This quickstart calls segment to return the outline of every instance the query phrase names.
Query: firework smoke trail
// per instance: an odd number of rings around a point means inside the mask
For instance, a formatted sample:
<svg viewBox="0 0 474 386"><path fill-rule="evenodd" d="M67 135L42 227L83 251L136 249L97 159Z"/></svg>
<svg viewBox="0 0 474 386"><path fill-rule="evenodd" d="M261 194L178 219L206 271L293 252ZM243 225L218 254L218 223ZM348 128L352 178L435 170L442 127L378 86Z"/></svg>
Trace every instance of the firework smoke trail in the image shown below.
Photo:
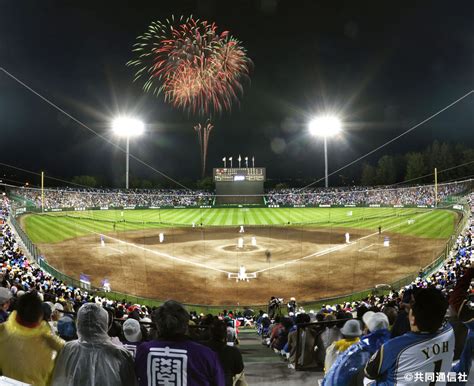
<svg viewBox="0 0 474 386"><path fill-rule="evenodd" d="M194 128L198 135L199 143L200 147L201 163L202 167L201 174L203 178L205 176L206 168L207 155L208 145L210 133L214 127L210 121L211 120L207 120L205 125L198 124L194 126Z"/></svg>
<svg viewBox="0 0 474 386"><path fill-rule="evenodd" d="M200 123L194 126L194 130L197 132L199 143L200 153L201 163L201 167L202 169L204 164L203 145L202 126Z"/></svg>

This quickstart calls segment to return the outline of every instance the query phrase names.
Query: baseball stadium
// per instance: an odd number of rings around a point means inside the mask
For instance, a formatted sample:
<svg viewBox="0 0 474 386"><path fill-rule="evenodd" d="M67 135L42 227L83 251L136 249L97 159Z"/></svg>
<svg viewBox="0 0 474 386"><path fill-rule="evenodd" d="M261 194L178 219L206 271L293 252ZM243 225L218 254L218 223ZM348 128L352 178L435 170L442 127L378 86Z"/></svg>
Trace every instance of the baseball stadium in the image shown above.
<svg viewBox="0 0 474 386"><path fill-rule="evenodd" d="M454 8L438 3L341 2L266 0L227 2L208 0L71 2L53 0L0 2L0 159L0 386L343 386L474 385L474 206L473 7L458 1Z"/></svg>
<svg viewBox="0 0 474 386"><path fill-rule="evenodd" d="M171 297L191 306L212 306L232 308L245 306L262 307L273 294L288 299L294 295L300 302L309 304L379 288L389 288L391 284L409 282L444 255L450 242L463 223L464 207L456 199L472 185L470 181L440 185L440 200L436 208L433 204L436 186L395 189L345 190L324 193L321 198L317 193L270 193L266 196L239 195L241 182L216 182L231 185L232 195L216 196L201 192L194 195L184 193L174 196L134 193L106 193L52 190L12 190L10 195L27 205L18 211L33 211L19 216L17 222L41 255L40 263L83 285L100 290L107 289L121 297L125 295L160 301ZM152 205L148 209L132 203L174 201L190 204L171 207ZM78 202L91 204L95 202L107 202L103 207L77 207ZM371 202L365 207L350 203L362 201ZM70 208L57 206L58 202L66 202ZM127 206L117 206L119 201L131 203ZM49 204L41 211L41 200ZM291 202L308 202L304 204L285 205ZM249 181L245 188L248 193L248 184L262 184ZM244 204L251 200L262 204ZM383 201L375 203L380 196Z"/></svg>

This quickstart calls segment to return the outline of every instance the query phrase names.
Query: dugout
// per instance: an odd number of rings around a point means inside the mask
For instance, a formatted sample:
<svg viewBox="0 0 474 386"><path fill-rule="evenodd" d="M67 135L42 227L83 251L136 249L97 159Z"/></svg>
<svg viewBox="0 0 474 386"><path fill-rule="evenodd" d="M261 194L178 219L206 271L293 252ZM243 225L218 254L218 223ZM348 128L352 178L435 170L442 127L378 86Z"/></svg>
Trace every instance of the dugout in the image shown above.
<svg viewBox="0 0 474 386"><path fill-rule="evenodd" d="M216 204L221 205L244 204L263 204L264 185L266 172L265 168L213 168L213 177L216 187Z"/></svg>

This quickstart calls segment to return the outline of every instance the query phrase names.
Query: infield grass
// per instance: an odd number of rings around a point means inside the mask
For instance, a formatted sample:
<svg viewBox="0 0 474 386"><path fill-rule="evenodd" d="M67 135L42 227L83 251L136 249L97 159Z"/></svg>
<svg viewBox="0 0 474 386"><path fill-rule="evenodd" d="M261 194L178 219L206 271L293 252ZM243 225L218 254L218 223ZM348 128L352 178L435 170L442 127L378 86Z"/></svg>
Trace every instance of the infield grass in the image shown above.
<svg viewBox="0 0 474 386"><path fill-rule="evenodd" d="M427 238L447 238L453 233L457 215L454 211L411 208L212 208L210 209L163 209L84 211L76 212L56 212L44 214L27 214L22 220L23 227L33 243L53 243L93 233L109 233L115 231L122 231L170 227L197 226L236 226L243 225L276 226L339 227L371 229L376 233L380 225L384 231L388 229L392 232Z"/></svg>

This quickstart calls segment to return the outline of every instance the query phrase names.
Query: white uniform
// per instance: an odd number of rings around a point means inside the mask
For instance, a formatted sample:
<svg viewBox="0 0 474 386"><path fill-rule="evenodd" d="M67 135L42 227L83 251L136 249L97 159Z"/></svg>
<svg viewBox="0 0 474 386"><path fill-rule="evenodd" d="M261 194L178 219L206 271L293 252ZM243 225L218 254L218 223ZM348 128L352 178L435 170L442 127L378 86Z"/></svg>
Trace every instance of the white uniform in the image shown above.
<svg viewBox="0 0 474 386"><path fill-rule="evenodd" d="M377 385L414 385L445 384L446 380L439 379L440 374L447 375L451 370L454 352L455 339L452 327L448 324L435 334L409 332L386 342L372 357L365 368L366 375L371 379L377 379Z"/></svg>

